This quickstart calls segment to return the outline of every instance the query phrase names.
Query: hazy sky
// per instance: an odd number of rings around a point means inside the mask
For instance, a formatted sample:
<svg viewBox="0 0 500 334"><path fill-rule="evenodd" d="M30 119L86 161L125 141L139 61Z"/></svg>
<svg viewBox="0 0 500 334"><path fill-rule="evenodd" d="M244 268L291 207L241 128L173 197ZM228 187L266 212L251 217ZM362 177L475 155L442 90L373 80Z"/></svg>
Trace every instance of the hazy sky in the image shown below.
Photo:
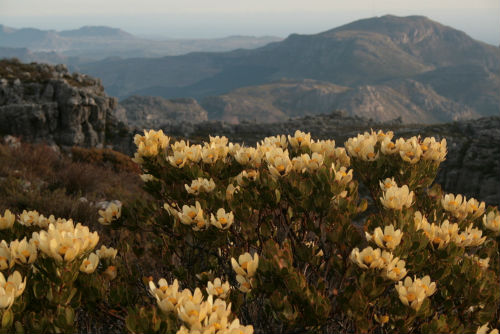
<svg viewBox="0 0 500 334"><path fill-rule="evenodd" d="M135 34L180 38L219 37L230 35L275 35L284 37L291 33L314 33L329 29L357 19L388 14L401 15L424 15L442 23L464 31L473 37L496 45L500 44L500 0L316 0L122 0L0 0L0 23L14 27L31 27L60 30L77 28L84 25L106 25L121 28Z"/></svg>

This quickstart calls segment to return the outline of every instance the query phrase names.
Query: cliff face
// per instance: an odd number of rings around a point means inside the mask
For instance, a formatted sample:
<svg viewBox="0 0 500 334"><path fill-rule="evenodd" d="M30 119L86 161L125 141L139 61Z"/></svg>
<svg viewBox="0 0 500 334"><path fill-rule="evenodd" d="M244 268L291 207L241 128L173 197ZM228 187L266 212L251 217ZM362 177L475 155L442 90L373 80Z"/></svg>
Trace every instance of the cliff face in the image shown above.
<svg viewBox="0 0 500 334"><path fill-rule="evenodd" d="M108 97L105 93L100 80L76 73L70 74L64 65L53 66L42 64L24 64L14 61L2 60L0 66L0 135L8 134L18 136L27 141L36 142L44 142L61 146L74 146L101 147L107 145L117 144L121 141L120 137L129 136L126 125L119 123L113 115L113 111L117 104L116 99Z"/></svg>

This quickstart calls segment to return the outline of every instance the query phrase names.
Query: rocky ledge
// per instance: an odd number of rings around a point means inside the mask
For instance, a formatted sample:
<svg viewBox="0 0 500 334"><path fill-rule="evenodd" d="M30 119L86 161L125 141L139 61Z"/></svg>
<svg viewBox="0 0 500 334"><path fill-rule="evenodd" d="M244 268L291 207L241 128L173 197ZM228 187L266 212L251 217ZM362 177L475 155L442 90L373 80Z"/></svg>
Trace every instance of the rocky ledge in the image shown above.
<svg viewBox="0 0 500 334"><path fill-rule="evenodd" d="M15 60L0 60L0 135L14 135L20 137L25 141L34 142L44 142L50 145L57 145L61 147L76 146L96 147L111 146L119 149L124 139L131 137L127 126L117 120L113 113L118 101L105 95L101 80L77 73L69 73L67 67L63 65L52 66L44 64L23 64Z"/></svg>

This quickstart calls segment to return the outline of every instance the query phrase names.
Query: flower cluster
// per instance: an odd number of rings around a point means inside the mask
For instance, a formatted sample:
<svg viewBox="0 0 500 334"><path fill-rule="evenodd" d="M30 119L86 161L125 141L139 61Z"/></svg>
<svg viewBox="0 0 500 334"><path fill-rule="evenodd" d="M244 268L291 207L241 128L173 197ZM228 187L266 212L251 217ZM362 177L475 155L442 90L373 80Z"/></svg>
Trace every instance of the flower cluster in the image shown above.
<svg viewBox="0 0 500 334"><path fill-rule="evenodd" d="M137 147L137 151L134 156L133 160L137 163L143 163L143 157L152 157L158 155L162 151L166 150L170 142L170 138L164 134L162 130L157 131L151 130L148 131L144 130L144 136L136 134L134 138L134 142Z"/></svg>
<svg viewBox="0 0 500 334"><path fill-rule="evenodd" d="M158 281L158 287L150 280L149 285L150 291L157 301L157 304L162 311L166 313L173 313L184 323L177 333L242 333L249 334L253 333L253 328L251 325L247 326L242 326L237 318L231 321L231 304L226 304L225 297L230 289L227 283L221 284L221 280L218 278L212 283L210 281L207 289L209 296L205 301L201 290L197 287L193 294L189 289L179 290L179 284L176 279L170 286L167 281L163 278Z"/></svg>
<svg viewBox="0 0 500 334"><path fill-rule="evenodd" d="M461 195L446 194L441 200L442 207L449 212L455 217L461 220L465 219L469 214L472 219L477 218L483 214L485 210L485 203L483 202L479 203L476 199L472 198L467 201L465 197Z"/></svg>
<svg viewBox="0 0 500 334"><path fill-rule="evenodd" d="M186 183L185 187L186 191L190 194L197 195L203 192L210 192L214 190L215 188L215 184L212 178L210 180L203 178L199 178L197 179L192 181L191 185L188 186Z"/></svg>
<svg viewBox="0 0 500 334"><path fill-rule="evenodd" d="M245 292L245 293L250 291L252 287L252 279L258 267L259 261L259 257L256 252L253 257L249 253L245 253L240 255L237 262L234 258L231 258L231 262L233 269L236 273L236 279L240 285L239 287L240 291Z"/></svg>
<svg viewBox="0 0 500 334"><path fill-rule="evenodd" d="M407 275L407 271L405 267L406 263L398 257L394 257L392 253L378 248L374 249L371 247L367 247L360 252L358 248L353 249L350 256L351 261L355 263L360 267L364 269L382 269L382 276L394 281L398 281Z"/></svg>
<svg viewBox="0 0 500 334"><path fill-rule="evenodd" d="M447 153L447 144L445 139L438 143L434 137L425 138L423 141L418 137L412 137L408 139L400 138L393 142L393 133L390 131L386 133L382 131L376 132L372 131L371 133L366 132L350 139L344 144L350 156L366 161L374 161L378 159L381 153L385 155L399 154L402 160L411 164L415 164L422 160L427 161L440 162L444 161Z"/></svg>
<svg viewBox="0 0 500 334"><path fill-rule="evenodd" d="M414 217L415 227L417 231L422 230L431 243L435 245L439 249L446 247L446 245L452 242L461 247L472 247L482 245L487 238L482 236L482 231L471 224L463 231L461 233L457 223L451 223L447 220L444 220L441 224L429 223L426 217L422 215L419 211L415 211Z"/></svg>
<svg viewBox="0 0 500 334"><path fill-rule="evenodd" d="M47 231L43 230L39 232L34 232L32 237L40 250L45 256L52 258L59 262L69 262L91 251L97 245L99 238L97 232L90 232L88 227L79 223L74 225L72 220L69 220L64 223L49 224Z"/></svg>

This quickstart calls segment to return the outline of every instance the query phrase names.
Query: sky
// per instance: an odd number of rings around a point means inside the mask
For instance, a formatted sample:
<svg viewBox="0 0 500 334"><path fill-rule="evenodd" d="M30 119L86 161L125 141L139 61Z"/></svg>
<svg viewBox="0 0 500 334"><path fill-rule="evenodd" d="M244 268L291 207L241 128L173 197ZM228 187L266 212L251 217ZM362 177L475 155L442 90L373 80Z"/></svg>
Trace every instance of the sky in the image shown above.
<svg viewBox="0 0 500 334"><path fill-rule="evenodd" d="M234 35L269 35L285 37L292 33L311 34L330 29L358 19L389 14L401 16L414 15L422 15L465 32L474 38L496 45L500 45L500 0L323 0L139 0L88 0L84 1L68 0L0 0L0 23L14 28L29 27L58 30L73 29L86 25L104 25L120 28L137 35L159 38L210 38Z"/></svg>

